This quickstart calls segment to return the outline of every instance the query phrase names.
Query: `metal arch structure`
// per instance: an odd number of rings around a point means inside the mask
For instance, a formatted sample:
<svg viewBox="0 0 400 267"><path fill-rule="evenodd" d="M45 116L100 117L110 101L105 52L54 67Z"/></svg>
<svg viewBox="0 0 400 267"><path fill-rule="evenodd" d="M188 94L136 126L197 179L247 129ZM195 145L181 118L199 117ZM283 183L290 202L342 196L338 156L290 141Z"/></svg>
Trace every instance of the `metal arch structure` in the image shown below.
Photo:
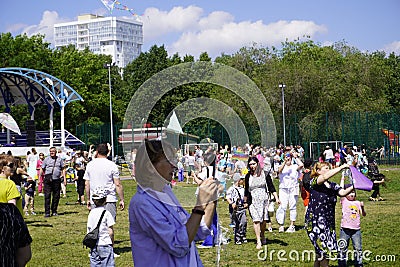
<svg viewBox="0 0 400 267"><path fill-rule="evenodd" d="M61 80L49 74L36 70L24 68L11 67L9 68L0 68L0 104L5 106L5 111L9 113L11 110L11 106L27 104L31 119L34 120L34 116L35 106L42 104L48 107L50 115L50 146L53 146L53 111L56 106L60 107L61 113L61 146L65 148L65 139L64 122L65 106L72 101L84 101L82 97L71 87Z"/></svg>

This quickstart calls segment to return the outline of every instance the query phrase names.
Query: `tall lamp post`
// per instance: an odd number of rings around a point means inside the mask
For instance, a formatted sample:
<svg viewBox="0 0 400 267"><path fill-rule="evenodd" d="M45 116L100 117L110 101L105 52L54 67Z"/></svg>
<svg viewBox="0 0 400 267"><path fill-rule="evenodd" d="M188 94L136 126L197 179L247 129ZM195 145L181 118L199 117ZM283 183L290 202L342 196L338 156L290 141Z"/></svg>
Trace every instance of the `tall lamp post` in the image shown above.
<svg viewBox="0 0 400 267"><path fill-rule="evenodd" d="M282 108L283 124L283 133L284 145L286 148L286 137L285 120L285 108L284 93L284 89L286 86L285 84L281 83L279 84L279 88L281 88L282 94Z"/></svg>
<svg viewBox="0 0 400 267"><path fill-rule="evenodd" d="M109 87L109 101L110 119L110 127L111 145L111 151L112 161L114 161L114 146L113 129L113 125L112 106L112 95L111 88L112 90L111 81L111 67L115 66L115 63L106 63L105 65L104 63L104 68L108 68Z"/></svg>

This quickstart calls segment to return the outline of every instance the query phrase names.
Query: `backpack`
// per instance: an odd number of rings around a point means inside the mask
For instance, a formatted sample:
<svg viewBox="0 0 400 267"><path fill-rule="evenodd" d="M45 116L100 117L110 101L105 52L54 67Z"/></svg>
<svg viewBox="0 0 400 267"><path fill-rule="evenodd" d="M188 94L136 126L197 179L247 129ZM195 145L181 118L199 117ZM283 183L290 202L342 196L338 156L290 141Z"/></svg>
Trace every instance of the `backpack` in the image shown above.
<svg viewBox="0 0 400 267"><path fill-rule="evenodd" d="M92 249L96 247L99 237L99 227L103 218L104 215L106 211L105 209L102 213L97 225L93 230L86 234L83 240L83 245L87 247L88 248Z"/></svg>

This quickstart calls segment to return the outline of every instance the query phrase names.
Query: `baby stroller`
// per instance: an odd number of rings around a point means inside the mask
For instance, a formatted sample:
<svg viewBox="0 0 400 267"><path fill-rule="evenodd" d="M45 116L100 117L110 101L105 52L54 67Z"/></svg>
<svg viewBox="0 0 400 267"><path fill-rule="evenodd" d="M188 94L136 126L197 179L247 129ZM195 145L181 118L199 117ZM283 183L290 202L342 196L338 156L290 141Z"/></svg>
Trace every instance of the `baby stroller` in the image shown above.
<svg viewBox="0 0 400 267"><path fill-rule="evenodd" d="M377 163L375 159L373 158L369 158L368 161L368 175L369 179L373 182L373 186L372 188L373 192L369 199L371 201L382 201L385 200L381 197L380 192L380 185L386 186L385 185L385 175L381 174L379 171Z"/></svg>

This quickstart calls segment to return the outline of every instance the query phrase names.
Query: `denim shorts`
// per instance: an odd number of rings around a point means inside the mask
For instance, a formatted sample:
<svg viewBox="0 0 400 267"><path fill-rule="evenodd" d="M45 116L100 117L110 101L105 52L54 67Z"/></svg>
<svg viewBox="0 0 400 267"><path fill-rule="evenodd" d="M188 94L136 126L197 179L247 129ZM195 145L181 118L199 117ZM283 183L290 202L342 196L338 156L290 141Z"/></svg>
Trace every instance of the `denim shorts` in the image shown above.
<svg viewBox="0 0 400 267"><path fill-rule="evenodd" d="M90 256L90 266L93 267L113 267L115 266L114 257L113 247L110 245L103 245L99 246L94 247L96 248L91 249Z"/></svg>

